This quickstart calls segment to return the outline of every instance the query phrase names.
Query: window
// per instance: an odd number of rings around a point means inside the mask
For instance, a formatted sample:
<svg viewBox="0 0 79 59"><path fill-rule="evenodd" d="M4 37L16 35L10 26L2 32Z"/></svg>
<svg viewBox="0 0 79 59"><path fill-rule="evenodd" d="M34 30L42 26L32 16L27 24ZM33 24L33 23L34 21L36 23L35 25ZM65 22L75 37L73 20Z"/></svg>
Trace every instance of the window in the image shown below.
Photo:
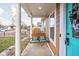
<svg viewBox="0 0 79 59"><path fill-rule="evenodd" d="M55 25L54 27L55 23L54 15L53 13L50 17L50 37L53 41L54 40L54 36L55 30Z"/></svg>

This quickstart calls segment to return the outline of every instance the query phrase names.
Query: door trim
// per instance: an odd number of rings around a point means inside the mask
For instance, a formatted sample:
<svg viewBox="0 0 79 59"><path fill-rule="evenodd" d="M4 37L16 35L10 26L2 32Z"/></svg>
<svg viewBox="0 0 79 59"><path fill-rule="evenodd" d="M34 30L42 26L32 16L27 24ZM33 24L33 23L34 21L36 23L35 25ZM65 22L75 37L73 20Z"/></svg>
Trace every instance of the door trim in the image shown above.
<svg viewBox="0 0 79 59"><path fill-rule="evenodd" d="M60 41L59 45L60 43L59 48L59 55L62 56L66 56L66 47L65 43L66 37L66 3L61 3L60 6L60 36L61 34L60 39Z"/></svg>

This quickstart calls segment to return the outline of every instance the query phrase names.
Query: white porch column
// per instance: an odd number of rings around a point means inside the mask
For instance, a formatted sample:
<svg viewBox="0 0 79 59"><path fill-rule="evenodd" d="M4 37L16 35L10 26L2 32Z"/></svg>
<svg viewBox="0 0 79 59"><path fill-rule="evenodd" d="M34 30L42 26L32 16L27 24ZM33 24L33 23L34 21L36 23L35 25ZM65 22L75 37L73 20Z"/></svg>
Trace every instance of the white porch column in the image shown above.
<svg viewBox="0 0 79 59"><path fill-rule="evenodd" d="M32 18L31 16L31 20L30 31L30 38L32 41Z"/></svg>
<svg viewBox="0 0 79 59"><path fill-rule="evenodd" d="M21 43L21 4L19 2L16 7L16 37L15 42L16 40L15 47L15 54L16 56L20 56L21 54L20 41Z"/></svg>

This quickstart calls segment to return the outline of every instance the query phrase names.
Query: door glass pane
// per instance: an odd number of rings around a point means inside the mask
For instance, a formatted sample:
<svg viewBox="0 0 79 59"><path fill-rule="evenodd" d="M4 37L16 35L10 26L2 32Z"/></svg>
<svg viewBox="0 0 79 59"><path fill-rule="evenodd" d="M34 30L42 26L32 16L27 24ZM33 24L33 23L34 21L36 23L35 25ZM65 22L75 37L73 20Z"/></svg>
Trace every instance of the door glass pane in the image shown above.
<svg viewBox="0 0 79 59"><path fill-rule="evenodd" d="M79 38L79 4L75 3L77 4L74 3L72 8L71 21L73 34L73 37Z"/></svg>

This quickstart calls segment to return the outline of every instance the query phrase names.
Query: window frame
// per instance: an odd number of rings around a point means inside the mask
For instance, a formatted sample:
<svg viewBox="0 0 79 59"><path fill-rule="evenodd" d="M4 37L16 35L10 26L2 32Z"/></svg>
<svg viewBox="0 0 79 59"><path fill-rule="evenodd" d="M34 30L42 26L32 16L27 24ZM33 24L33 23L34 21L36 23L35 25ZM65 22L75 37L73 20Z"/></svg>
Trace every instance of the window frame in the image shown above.
<svg viewBox="0 0 79 59"><path fill-rule="evenodd" d="M55 10L49 15L48 19L49 17L49 39L56 48L56 10ZM55 23L54 28L54 39L51 39L50 34L50 17L54 12L54 17L55 21L54 25Z"/></svg>

